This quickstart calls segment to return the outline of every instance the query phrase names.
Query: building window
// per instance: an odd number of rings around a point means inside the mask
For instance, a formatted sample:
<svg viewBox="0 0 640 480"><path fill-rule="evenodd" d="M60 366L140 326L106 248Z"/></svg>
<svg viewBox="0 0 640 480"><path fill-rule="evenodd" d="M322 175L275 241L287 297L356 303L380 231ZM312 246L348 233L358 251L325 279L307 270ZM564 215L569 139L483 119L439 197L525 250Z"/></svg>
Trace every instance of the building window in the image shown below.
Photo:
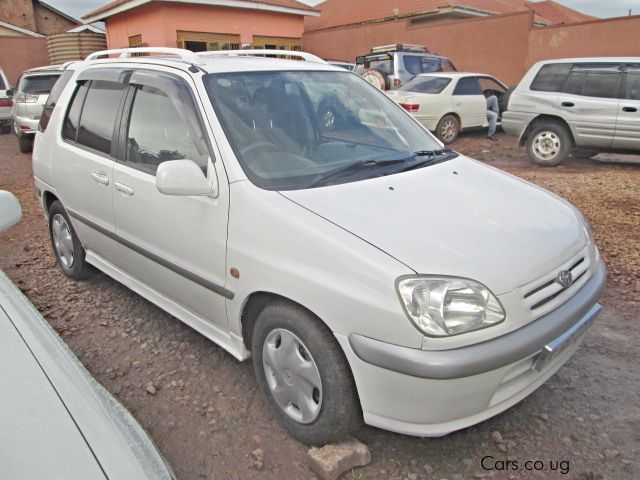
<svg viewBox="0 0 640 480"><path fill-rule="evenodd" d="M128 37L128 43L130 48L138 47L142 46L143 42L141 33L136 35Z"/></svg>

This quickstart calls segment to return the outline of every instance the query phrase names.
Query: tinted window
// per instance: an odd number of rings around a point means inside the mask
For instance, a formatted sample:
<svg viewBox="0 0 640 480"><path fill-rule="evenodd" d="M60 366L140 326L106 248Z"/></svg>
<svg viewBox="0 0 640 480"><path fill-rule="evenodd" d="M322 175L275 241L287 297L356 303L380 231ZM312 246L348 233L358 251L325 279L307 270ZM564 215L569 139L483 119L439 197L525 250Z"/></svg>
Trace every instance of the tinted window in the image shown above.
<svg viewBox="0 0 640 480"><path fill-rule="evenodd" d="M576 64L568 77L563 89L564 92L577 95L606 98L618 98L618 86L621 74L619 64Z"/></svg>
<svg viewBox="0 0 640 480"><path fill-rule="evenodd" d="M44 132L48 125L51 115L62 92L75 71L70 70L66 70L59 78L54 85L43 109L38 127L40 132Z"/></svg>
<svg viewBox="0 0 640 480"><path fill-rule="evenodd" d="M434 94L441 93L444 89L452 80L448 78L428 76L417 76L398 88L399 91L405 91L421 93Z"/></svg>
<svg viewBox="0 0 640 480"><path fill-rule="evenodd" d="M455 69L451 63L447 60L436 57L431 57L420 55L404 55L403 58L404 67L407 72L413 75L417 75L421 73L426 73L448 71L454 71Z"/></svg>
<svg viewBox="0 0 640 480"><path fill-rule="evenodd" d="M22 92L32 94L48 94L60 76L60 74L55 74L51 75L44 75L23 77L19 86L19 91Z"/></svg>
<svg viewBox="0 0 640 480"><path fill-rule="evenodd" d="M482 95L483 93L479 82L477 77L467 77L459 79L454 91L453 95Z"/></svg>
<svg viewBox="0 0 640 480"><path fill-rule="evenodd" d="M505 88L501 85L495 80L491 78L485 77L480 77L479 80L480 86L483 92L486 90L491 90L499 92L505 92Z"/></svg>
<svg viewBox="0 0 640 480"><path fill-rule="evenodd" d="M587 75L587 71L572 71L569 75L564 86L563 91L566 93L578 95L582 95L584 85Z"/></svg>
<svg viewBox="0 0 640 480"><path fill-rule="evenodd" d="M77 137L77 142L105 154L110 154L113 132L118 108L126 86L120 83L101 81L92 81L84 102Z"/></svg>
<svg viewBox="0 0 640 480"><path fill-rule="evenodd" d="M4 80L1 75L0 78L0 90L4 90L6 89L6 85L5 85Z"/></svg>
<svg viewBox="0 0 640 480"><path fill-rule="evenodd" d="M149 173L154 174L159 164L168 160L186 159L193 160L206 172L208 160L208 152L204 151L201 154L196 146L197 139L202 137L201 132L192 132L171 99L161 90L147 86L142 86L136 92L130 118L129 129L127 141L127 162ZM188 107L181 105L180 108L195 108L194 106Z"/></svg>
<svg viewBox="0 0 640 480"><path fill-rule="evenodd" d="M373 60L365 62L363 65L358 65L355 70L360 74L366 70L372 69L380 72L384 74L388 75L392 74L393 70L393 63L391 59L387 57L380 57L380 59Z"/></svg>
<svg viewBox="0 0 640 480"><path fill-rule="evenodd" d="M88 87L88 83L84 83L78 87L75 93L64 122L62 137L71 140L75 142L77 135L77 129L79 122L82 106Z"/></svg>
<svg viewBox="0 0 640 480"><path fill-rule="evenodd" d="M640 100L640 64L633 65L629 65L626 72L623 90L623 98L627 99Z"/></svg>
<svg viewBox="0 0 640 480"><path fill-rule="evenodd" d="M536 91L558 92L561 90L567 76L572 68L572 64L550 64L542 66L532 83L530 89Z"/></svg>

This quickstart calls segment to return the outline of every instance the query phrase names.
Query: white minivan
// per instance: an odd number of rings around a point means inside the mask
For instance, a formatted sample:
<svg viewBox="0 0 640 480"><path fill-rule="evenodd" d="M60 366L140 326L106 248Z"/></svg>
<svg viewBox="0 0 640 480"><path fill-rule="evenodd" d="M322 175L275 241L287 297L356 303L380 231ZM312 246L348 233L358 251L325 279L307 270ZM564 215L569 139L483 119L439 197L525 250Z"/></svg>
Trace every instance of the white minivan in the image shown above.
<svg viewBox="0 0 640 480"><path fill-rule="evenodd" d="M355 74L301 52L277 52L308 61L262 57L270 51L191 52L147 47L110 52L119 57L100 59L100 52L66 70L50 98L35 141L33 160L36 188L49 223L53 248L60 268L67 276L79 280L95 266L222 346L240 361L252 357L258 384L278 420L294 436L305 443L320 444L344 437L362 420L369 425L417 436L439 436L475 424L510 407L536 389L567 361L597 314L606 272L588 225L578 210L566 201L520 179L447 149L396 103ZM321 107L328 98L339 103L332 122L326 123Z"/></svg>

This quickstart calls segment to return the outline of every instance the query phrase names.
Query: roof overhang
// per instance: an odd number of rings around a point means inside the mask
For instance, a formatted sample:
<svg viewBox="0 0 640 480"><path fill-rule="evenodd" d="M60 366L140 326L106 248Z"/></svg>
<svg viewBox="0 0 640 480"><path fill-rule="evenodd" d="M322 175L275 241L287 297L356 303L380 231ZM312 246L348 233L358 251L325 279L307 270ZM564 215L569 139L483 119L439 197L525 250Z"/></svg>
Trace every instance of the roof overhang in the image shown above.
<svg viewBox="0 0 640 480"><path fill-rule="evenodd" d="M7 29L15 31L24 35L32 37L45 37L45 36L35 32L4 22L0 21L0 27L7 28Z"/></svg>
<svg viewBox="0 0 640 480"><path fill-rule="evenodd" d="M244 9L257 10L308 16L320 16L320 11L300 9L242 0L171 0L171 3L181 3ZM130 1L94 15L82 17L85 23L92 23L98 21L103 21L110 17L141 6L152 2L154 0L130 0Z"/></svg>

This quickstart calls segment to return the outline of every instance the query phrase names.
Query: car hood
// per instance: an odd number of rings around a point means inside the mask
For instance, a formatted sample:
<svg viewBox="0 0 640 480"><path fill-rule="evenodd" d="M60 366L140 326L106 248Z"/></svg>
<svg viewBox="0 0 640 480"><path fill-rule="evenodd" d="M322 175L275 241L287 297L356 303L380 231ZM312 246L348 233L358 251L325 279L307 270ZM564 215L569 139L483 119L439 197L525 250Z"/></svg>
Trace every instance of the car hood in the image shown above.
<svg viewBox="0 0 640 480"><path fill-rule="evenodd" d="M497 294L503 294L547 274L582 248L588 240L583 224L569 203L535 185L463 156L451 160L404 173L338 185L304 190L280 192L285 197L359 237L387 253L418 273L456 276L474 279L483 283Z"/></svg>

